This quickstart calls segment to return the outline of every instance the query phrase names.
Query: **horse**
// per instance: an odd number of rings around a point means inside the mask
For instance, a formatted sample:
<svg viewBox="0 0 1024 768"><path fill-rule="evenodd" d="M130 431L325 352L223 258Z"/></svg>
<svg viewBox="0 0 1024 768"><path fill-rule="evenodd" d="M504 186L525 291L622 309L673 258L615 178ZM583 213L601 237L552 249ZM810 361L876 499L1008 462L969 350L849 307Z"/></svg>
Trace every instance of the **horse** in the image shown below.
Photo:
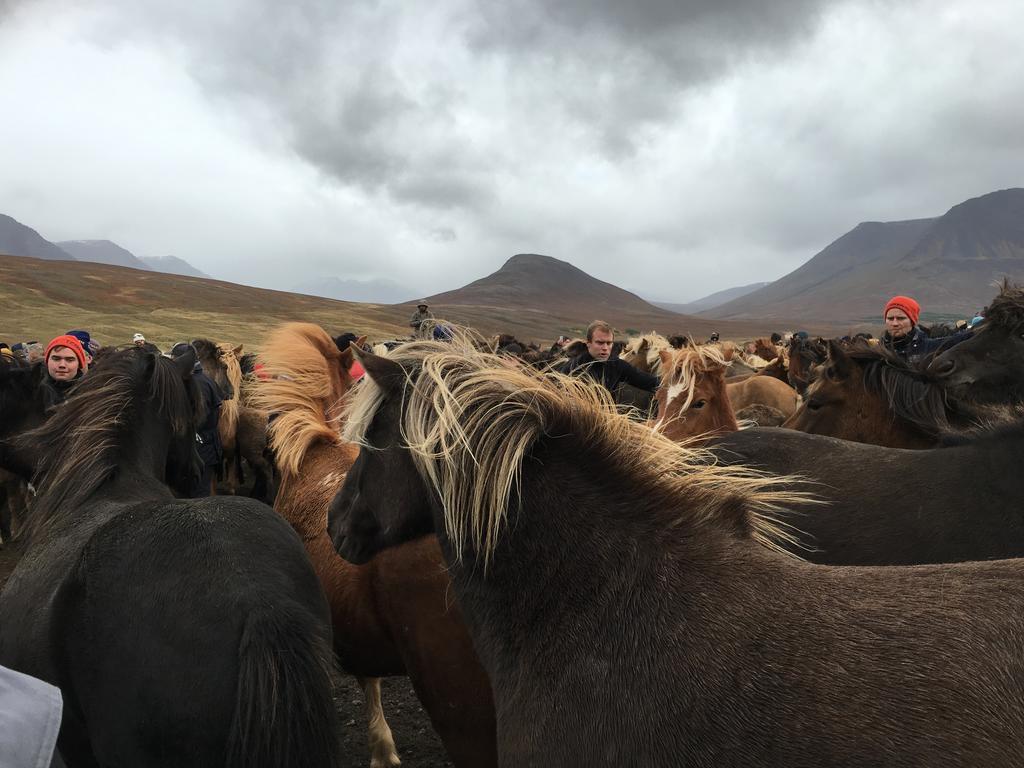
<svg viewBox="0 0 1024 768"><path fill-rule="evenodd" d="M822 365L827 358L827 348L824 341L820 339L814 341L797 337L793 337L790 342L789 359L787 374L787 381L800 395L804 395L809 384L816 378L818 366Z"/></svg>
<svg viewBox="0 0 1024 768"><path fill-rule="evenodd" d="M45 374L43 364L21 365L0 355L0 547L13 539L15 527L24 517L27 508L26 491L26 480L31 477L34 462L30 458L11 449L10 441L12 437L43 423L46 417L46 404L40 385Z"/></svg>
<svg viewBox="0 0 1024 768"><path fill-rule="evenodd" d="M651 333L631 338L626 341L621 356L624 361L641 371L657 376L661 376L661 368L662 362L661 351L672 349L668 339L655 332Z"/></svg>
<svg viewBox="0 0 1024 768"><path fill-rule="evenodd" d="M43 424L18 438L18 443L37 446L36 495L25 529L25 553L0 595L0 663L59 686L65 703L57 747L67 765L183 766L188 765L264 766L339 765L341 759L333 692L330 616L326 600L298 537L268 506L250 500L230 497L176 500L164 480L185 493L197 464L194 435L202 407L191 371L196 359L191 350L175 361L139 350L130 349L106 355Z"/></svg>
<svg viewBox="0 0 1024 768"><path fill-rule="evenodd" d="M792 495L776 480L746 468L723 466L615 413L610 397L578 382L504 366L488 355L429 344L407 346L389 358L358 354L369 378L348 410L345 436L362 444L358 458L330 509L328 526L336 549L353 563L365 562L387 548L434 530L449 567L453 588L495 692L500 760L503 765L984 766L1017 766L1024 760L1024 564L1019 560L898 568L834 568L807 563L778 550L781 531L771 520Z"/></svg>
<svg viewBox="0 0 1024 768"><path fill-rule="evenodd" d="M218 423L218 429L223 453L224 479L230 494L236 493L239 482L239 472L240 456L238 455L236 443L243 377L241 363L243 345L232 346L226 343L218 343L219 357L225 369L225 376L235 396L222 402Z"/></svg>
<svg viewBox="0 0 1024 768"><path fill-rule="evenodd" d="M324 330L313 324L290 323L273 330L263 346L263 359L273 376L261 383L255 396L261 406L277 414L269 430L282 479L274 508L300 534L326 592L335 628L335 651L344 670L361 678L370 708L370 743L374 766L397 765L399 756L379 705L379 676L407 675L456 767L496 766L494 713L489 682L475 655L458 609L450 597L450 585L435 537L424 537L383 553L366 567L351 566L335 553L326 530L328 506L357 455L357 446L340 440L341 409L352 382L348 370L352 362L352 346L342 354Z"/></svg>
<svg viewBox="0 0 1024 768"><path fill-rule="evenodd" d="M1024 289L1004 280L999 292L986 311L983 321L973 329L973 336L938 354L929 364L928 371L958 400L980 404L1015 403L1024 402Z"/></svg>
<svg viewBox="0 0 1024 768"><path fill-rule="evenodd" d="M972 415L950 401L945 390L920 369L907 363L881 347L856 344L845 350L838 342L830 339L824 371L807 390L804 403L782 426L800 431L890 447L920 449L933 447L940 443L944 434L960 426L966 426Z"/></svg>
<svg viewBox="0 0 1024 768"><path fill-rule="evenodd" d="M207 339L196 338L191 343L205 374L218 386L223 401L228 402L235 398L236 392L229 378L225 356L227 354L221 346Z"/></svg>
<svg viewBox="0 0 1024 768"><path fill-rule="evenodd" d="M688 441L739 429L729 397L725 376L732 354L731 350L724 351L716 345L699 345L676 350L661 349L661 369L663 373L661 383L655 395L658 419L648 422L654 430L677 442Z"/></svg>
<svg viewBox="0 0 1024 768"><path fill-rule="evenodd" d="M913 565L1024 557L1024 518L1020 514L1019 456L1024 455L1024 412L1013 420L966 437L958 435L949 445L926 451L882 447L785 429L753 428L715 438L709 444L719 461L750 466L778 475L800 475L805 481L792 486L811 491L828 506L801 504L786 519L797 540L783 543L789 550L813 562L834 565Z"/></svg>

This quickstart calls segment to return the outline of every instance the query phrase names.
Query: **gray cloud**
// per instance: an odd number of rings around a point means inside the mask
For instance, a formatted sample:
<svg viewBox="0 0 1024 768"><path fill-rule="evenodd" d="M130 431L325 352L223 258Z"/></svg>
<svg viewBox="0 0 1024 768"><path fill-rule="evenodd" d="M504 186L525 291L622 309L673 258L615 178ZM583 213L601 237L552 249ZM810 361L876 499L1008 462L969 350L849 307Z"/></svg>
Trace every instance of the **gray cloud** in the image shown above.
<svg viewBox="0 0 1024 768"><path fill-rule="evenodd" d="M0 176L0 211L25 210L59 224L61 238L123 236L200 262L247 254L257 279L274 285L284 269L302 263L349 278L407 270L425 293L484 275L516 251L548 252L639 292L684 300L736 283L776 278L862 220L935 216L966 197L1021 183L1024 166L1024 53L1015 39L1024 15L1016 0L991 0L983 9L958 0L894 3L889 0L811 0L635 3L523 0L508 3L303 0L285 5L264 0L214 0L200 7L147 0L43 1L15 6L16 24L0 28L0 91L22 119L0 125L0 145L23 148ZM41 110L39 92L61 89ZM184 229L164 212L171 209L191 223ZM138 175L159 180L159 190L137 183Z"/></svg>

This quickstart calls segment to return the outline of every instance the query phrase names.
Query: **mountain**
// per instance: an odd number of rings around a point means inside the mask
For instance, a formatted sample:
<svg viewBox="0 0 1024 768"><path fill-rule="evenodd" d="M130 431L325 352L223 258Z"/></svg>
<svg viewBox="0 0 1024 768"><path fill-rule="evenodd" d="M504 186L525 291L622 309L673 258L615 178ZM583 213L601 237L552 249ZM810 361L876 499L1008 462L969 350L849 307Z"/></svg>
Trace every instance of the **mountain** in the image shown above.
<svg viewBox="0 0 1024 768"><path fill-rule="evenodd" d="M77 260L95 263L99 263L145 270L149 270L151 268L128 250L109 240L71 240L57 242L62 249L69 253Z"/></svg>
<svg viewBox="0 0 1024 768"><path fill-rule="evenodd" d="M205 278L209 279L210 276L194 267L189 262L172 255L157 257L140 257L140 260L152 270L163 273L185 276Z"/></svg>
<svg viewBox="0 0 1024 768"><path fill-rule="evenodd" d="M73 260L73 256L51 242L43 238L38 232L8 216L0 214L0 253L4 253L17 256L25 256L51 260Z"/></svg>
<svg viewBox="0 0 1024 768"><path fill-rule="evenodd" d="M295 286L292 290L297 293L348 301L383 304L396 304L409 300L413 295L412 290L394 281L386 279L356 280L346 280L336 277L323 278L305 281Z"/></svg>
<svg viewBox="0 0 1024 768"><path fill-rule="evenodd" d="M1005 275L1018 282L1024 281L1024 189L1007 189L964 201L939 218L906 221L861 223L797 269L762 289L707 311L704 315L724 319L798 317L823 321L880 324L881 309L890 295L907 294L920 301L925 319L968 317L991 300L996 291L992 284Z"/></svg>
<svg viewBox="0 0 1024 768"><path fill-rule="evenodd" d="M726 337L751 336L770 329L758 320L729 323L677 314L653 305L634 294L609 283L597 279L567 262L540 254L519 254L512 257L498 270L461 288L427 297L427 301L436 317L481 327L479 321L469 322L470 313L482 314L493 320L486 324L499 330L528 327L532 338L553 338L561 333L580 334L594 318L604 319L625 333L656 331L667 334L686 333L703 339L716 330ZM409 302L403 307L411 313L416 302Z"/></svg>
<svg viewBox="0 0 1024 768"><path fill-rule="evenodd" d="M770 284L767 282L758 282L751 284L722 290L688 303L675 303L652 301L654 305L673 312L684 314L694 314L705 311L746 295Z"/></svg>

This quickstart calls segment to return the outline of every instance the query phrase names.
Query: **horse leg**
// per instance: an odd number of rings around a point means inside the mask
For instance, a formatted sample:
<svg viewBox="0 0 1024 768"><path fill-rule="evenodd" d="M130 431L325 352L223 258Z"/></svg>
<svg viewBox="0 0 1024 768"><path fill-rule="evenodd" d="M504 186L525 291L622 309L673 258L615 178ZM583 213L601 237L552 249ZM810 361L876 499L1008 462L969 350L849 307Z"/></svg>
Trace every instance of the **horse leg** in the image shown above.
<svg viewBox="0 0 1024 768"><path fill-rule="evenodd" d="M385 718L382 705L380 678L373 677L369 678L358 677L357 679L364 692L368 729L368 742L371 758L370 764L371 768L392 768L401 764L393 738L391 730Z"/></svg>

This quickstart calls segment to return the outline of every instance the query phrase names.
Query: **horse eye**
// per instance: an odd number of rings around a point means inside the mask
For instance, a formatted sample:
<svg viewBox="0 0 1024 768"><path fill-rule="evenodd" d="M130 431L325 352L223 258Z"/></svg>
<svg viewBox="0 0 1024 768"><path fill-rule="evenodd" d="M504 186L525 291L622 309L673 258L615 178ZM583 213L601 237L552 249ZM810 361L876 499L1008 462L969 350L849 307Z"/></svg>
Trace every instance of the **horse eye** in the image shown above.
<svg viewBox="0 0 1024 768"><path fill-rule="evenodd" d="M813 398L807 401L807 406L809 410L816 411L822 407L822 403Z"/></svg>
<svg viewBox="0 0 1024 768"><path fill-rule="evenodd" d="M691 408L697 409L705 407L706 401L704 400L698 400L691 404Z"/></svg>

